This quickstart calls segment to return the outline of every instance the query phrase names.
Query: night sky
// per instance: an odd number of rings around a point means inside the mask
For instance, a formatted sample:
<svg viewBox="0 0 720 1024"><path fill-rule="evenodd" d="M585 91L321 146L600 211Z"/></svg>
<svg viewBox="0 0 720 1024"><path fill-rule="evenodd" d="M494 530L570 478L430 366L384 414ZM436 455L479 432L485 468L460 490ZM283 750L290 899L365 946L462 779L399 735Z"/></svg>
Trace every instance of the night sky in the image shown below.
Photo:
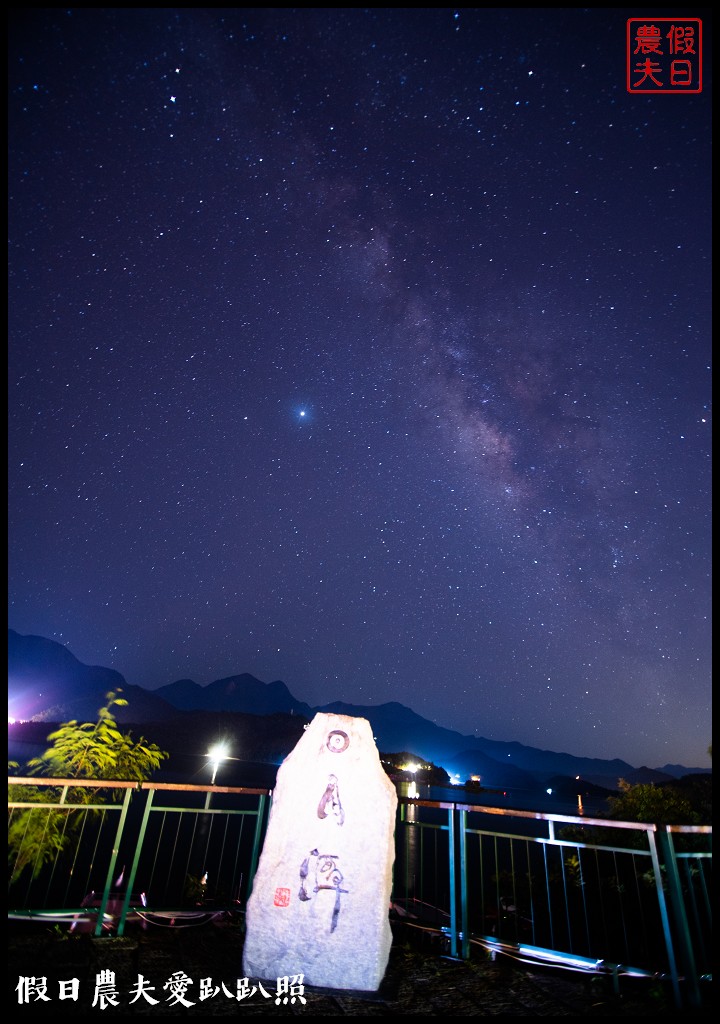
<svg viewBox="0 0 720 1024"><path fill-rule="evenodd" d="M242 672L284 683L308 704L400 702L441 725L470 734L641 765L711 765L710 63L706 44L704 91L698 95L628 95L624 30L635 9L400 9L45 8L11 12L9 86L9 628L58 640L84 663L114 667L131 683L152 688L186 677L201 684Z"/></svg>

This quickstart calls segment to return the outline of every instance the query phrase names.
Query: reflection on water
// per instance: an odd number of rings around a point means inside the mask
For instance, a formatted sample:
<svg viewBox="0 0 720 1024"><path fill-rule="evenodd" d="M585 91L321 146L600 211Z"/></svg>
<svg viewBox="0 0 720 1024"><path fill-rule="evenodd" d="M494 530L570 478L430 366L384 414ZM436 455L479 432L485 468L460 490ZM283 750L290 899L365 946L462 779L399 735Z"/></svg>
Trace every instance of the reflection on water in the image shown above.
<svg viewBox="0 0 720 1024"><path fill-rule="evenodd" d="M498 848L498 837L494 841L492 857L494 864L489 876L496 887L505 877L512 878L513 872L510 834L519 838L548 834L546 825L534 818L497 817L490 809L526 811L571 817L599 817L605 815L608 808L604 799L584 797L584 807L576 796L563 798L539 786L536 793L529 791L467 790L463 787L430 786L402 780L397 783L398 795L407 799L401 802L398 823L393 893L395 904L416 912L419 903L431 905L444 913L450 908L450 877L452 873L449 857L448 832L452 825L456 838L455 856L459 857L460 820L453 812L453 806L488 808L488 815L472 816L468 823L470 829L505 836ZM420 807L415 800L443 803L443 808Z"/></svg>
<svg viewBox="0 0 720 1024"><path fill-rule="evenodd" d="M418 808L412 803L400 805L400 828L403 834L403 842L396 845L396 859L394 869L394 890L397 896L401 894L406 898L414 896L417 884L417 873L420 860L420 830L414 826L418 819ZM399 782L397 786L399 796L414 799L420 796L415 780L411 782Z"/></svg>
<svg viewBox="0 0 720 1024"><path fill-rule="evenodd" d="M592 817L602 817L607 815L608 809L607 799L603 796L583 796L575 795L565 798L538 785L537 791L527 790L482 790L478 791L468 790L462 787L442 787L420 786L418 796L423 799L476 806L483 806L517 810L525 810L551 814Z"/></svg>

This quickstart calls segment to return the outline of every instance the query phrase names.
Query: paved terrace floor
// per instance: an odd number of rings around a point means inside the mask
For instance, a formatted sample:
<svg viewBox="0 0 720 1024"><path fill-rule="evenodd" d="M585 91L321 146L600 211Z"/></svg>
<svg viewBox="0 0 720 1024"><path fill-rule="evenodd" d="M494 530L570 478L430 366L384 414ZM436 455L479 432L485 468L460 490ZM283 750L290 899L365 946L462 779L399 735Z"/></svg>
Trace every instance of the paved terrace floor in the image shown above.
<svg viewBox="0 0 720 1024"><path fill-rule="evenodd" d="M9 931L9 992L6 1006L13 1020L88 1015L103 1019L135 1015L188 1017L269 1015L276 1016L462 1016L639 1017L644 1016L709 1017L710 993L702 995L707 1008L676 1010L670 985L648 979L620 978L618 993L609 978L585 975L562 968L532 966L501 954L493 960L479 947L468 962L449 958L442 938L412 931L401 924L393 926L394 941L385 978L378 992L370 994L303 988L304 1000L275 1005L276 983L237 1002L237 979L242 977L242 927L234 920L190 928L152 927L144 931L133 923L122 938L68 935L67 927L13 921ZM92 1005L100 972L114 972L117 1006L107 999L104 1008ZM18 980L30 977L47 978L47 1002L25 992L31 1001L19 1003ZM172 975L181 971L192 981L183 998L194 1005L184 1006L164 987ZM140 974L152 988L153 1006L143 998L130 1002ZM77 978L77 999L59 997L60 983ZM218 994L199 1000L200 980L210 978Z"/></svg>

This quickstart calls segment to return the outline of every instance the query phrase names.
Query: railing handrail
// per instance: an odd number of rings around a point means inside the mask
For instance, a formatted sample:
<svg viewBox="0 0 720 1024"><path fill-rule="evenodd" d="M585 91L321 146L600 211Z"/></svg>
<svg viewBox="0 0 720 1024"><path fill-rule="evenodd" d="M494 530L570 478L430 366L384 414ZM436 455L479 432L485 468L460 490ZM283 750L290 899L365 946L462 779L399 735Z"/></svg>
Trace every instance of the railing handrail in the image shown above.
<svg viewBox="0 0 720 1024"><path fill-rule="evenodd" d="M155 790L213 793L225 793L243 795L270 795L272 790L264 787L260 788L234 787L210 785L200 785L180 783L162 783L147 781L125 780L102 780L82 778L75 779L69 778L55 778L46 776L30 777L8 776L8 784L56 787L74 787L118 789Z"/></svg>
<svg viewBox="0 0 720 1024"><path fill-rule="evenodd" d="M557 814L450 801L437 801L398 796L399 804L445 810L453 810L533 820L590 826L603 826L611 828L658 832L659 827L668 832L679 833L712 834L713 825L658 825L653 823ZM269 796L273 793L272 788L264 787L257 788L129 780L115 780L37 776L8 776L8 785L24 785L35 786L147 790Z"/></svg>
<svg viewBox="0 0 720 1024"><path fill-rule="evenodd" d="M557 822L568 824L607 826L640 831L657 831L658 826L653 823L630 822L613 819L563 815L555 813L529 811L518 809L493 807L495 806L418 799L410 797L400 796L398 802L407 806L418 806L446 810L472 812L542 821ZM672 826L673 829L683 830L691 826ZM693 826L698 829L708 828L712 832L712 826Z"/></svg>

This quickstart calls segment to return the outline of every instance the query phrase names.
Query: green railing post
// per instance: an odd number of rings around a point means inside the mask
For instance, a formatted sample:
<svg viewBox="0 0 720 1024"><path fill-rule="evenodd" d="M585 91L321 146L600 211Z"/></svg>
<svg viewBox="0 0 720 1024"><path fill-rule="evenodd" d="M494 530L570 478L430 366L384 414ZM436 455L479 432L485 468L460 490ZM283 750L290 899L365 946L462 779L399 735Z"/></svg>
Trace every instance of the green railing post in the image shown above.
<svg viewBox="0 0 720 1024"><path fill-rule="evenodd" d="M130 872L125 896L123 900L122 907L117 929L118 937L123 935L138 866L154 795L154 790L146 789L147 797ZM139 788L144 789L142 782Z"/></svg>
<svg viewBox="0 0 720 1024"><path fill-rule="evenodd" d="M664 890L662 870L658 854L656 838L657 827L653 826L646 834L650 851L661 918L675 1003L678 1010L683 1006L680 992L678 972Z"/></svg>
<svg viewBox="0 0 720 1024"><path fill-rule="evenodd" d="M122 810L120 815L104 889L98 912L98 918L94 932L95 938L102 934L104 919L115 875L121 839L127 817L132 791L129 787L125 791ZM122 935L122 931L118 928L118 935ZM128 895L131 890L128 886Z"/></svg>
<svg viewBox="0 0 720 1024"><path fill-rule="evenodd" d="M696 965L686 910L682 892L682 887L673 842L667 829L659 828L657 834L658 843L666 873L670 903L673 912L684 970L688 985L688 1002L694 1008L699 1008L701 1004Z"/></svg>
<svg viewBox="0 0 720 1024"><path fill-rule="evenodd" d="M259 795L255 831L248 875L247 898L250 896L259 859L265 812L265 805L268 800L267 796ZM269 815L271 809L272 797L270 797L268 812Z"/></svg>

